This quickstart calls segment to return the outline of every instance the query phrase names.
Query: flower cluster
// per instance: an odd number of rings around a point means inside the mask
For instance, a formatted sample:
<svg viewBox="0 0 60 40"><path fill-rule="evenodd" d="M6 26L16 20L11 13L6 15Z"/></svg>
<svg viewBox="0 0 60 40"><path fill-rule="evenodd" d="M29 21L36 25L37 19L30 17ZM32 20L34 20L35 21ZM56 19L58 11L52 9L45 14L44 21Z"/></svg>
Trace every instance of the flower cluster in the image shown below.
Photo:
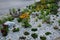
<svg viewBox="0 0 60 40"><path fill-rule="evenodd" d="M29 16L29 14L25 13L20 16L19 17L23 19L26 18L30 17Z"/></svg>

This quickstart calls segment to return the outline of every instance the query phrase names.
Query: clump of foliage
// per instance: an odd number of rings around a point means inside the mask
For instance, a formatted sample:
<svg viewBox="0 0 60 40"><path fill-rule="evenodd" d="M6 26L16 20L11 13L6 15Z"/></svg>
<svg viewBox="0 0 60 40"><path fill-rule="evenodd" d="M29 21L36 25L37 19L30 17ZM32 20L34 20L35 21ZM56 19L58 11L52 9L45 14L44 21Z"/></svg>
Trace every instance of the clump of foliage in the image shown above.
<svg viewBox="0 0 60 40"><path fill-rule="evenodd" d="M24 39L25 40L27 38L23 36L22 36L18 38L20 39L18 40Z"/></svg>
<svg viewBox="0 0 60 40"><path fill-rule="evenodd" d="M23 20L20 18L18 18L17 21L20 22Z"/></svg>
<svg viewBox="0 0 60 40"><path fill-rule="evenodd" d="M24 35L29 35L29 32L24 32Z"/></svg>
<svg viewBox="0 0 60 40"><path fill-rule="evenodd" d="M19 30L19 28L15 28L11 31L16 32L20 31Z"/></svg>
<svg viewBox="0 0 60 40"><path fill-rule="evenodd" d="M51 34L51 32L47 32L44 34L49 35Z"/></svg>
<svg viewBox="0 0 60 40"><path fill-rule="evenodd" d="M37 31L37 28L32 28L31 31Z"/></svg>
<svg viewBox="0 0 60 40"><path fill-rule="evenodd" d="M54 30L60 29L56 26L52 28L56 29Z"/></svg>
<svg viewBox="0 0 60 40"><path fill-rule="evenodd" d="M49 24L50 24L50 17L45 17L43 20L43 22L45 22Z"/></svg>
<svg viewBox="0 0 60 40"><path fill-rule="evenodd" d="M9 30L7 26L4 26L1 30L2 36L7 36Z"/></svg>
<svg viewBox="0 0 60 40"><path fill-rule="evenodd" d="M0 24L4 23L2 22L4 21L0 20Z"/></svg>
<svg viewBox="0 0 60 40"><path fill-rule="evenodd" d="M11 21L15 19L11 16L6 17L8 18L4 18L0 20L0 24L2 24L7 21Z"/></svg>
<svg viewBox="0 0 60 40"><path fill-rule="evenodd" d="M22 21L23 24L21 25L25 28L28 28L32 26L30 25L28 19L26 19Z"/></svg>
<svg viewBox="0 0 60 40"><path fill-rule="evenodd" d="M35 39L39 36L35 33L34 33L30 35Z"/></svg>
<svg viewBox="0 0 60 40"><path fill-rule="evenodd" d="M15 19L11 16L9 17L7 17L7 21L11 21Z"/></svg>
<svg viewBox="0 0 60 40"><path fill-rule="evenodd" d="M60 20L58 20L58 23L60 23Z"/></svg>
<svg viewBox="0 0 60 40"><path fill-rule="evenodd" d="M46 40L46 37L44 36L40 36L40 39L42 40Z"/></svg>
<svg viewBox="0 0 60 40"><path fill-rule="evenodd" d="M32 26L30 24L26 22L26 24L25 22L22 26L25 28L28 28Z"/></svg>

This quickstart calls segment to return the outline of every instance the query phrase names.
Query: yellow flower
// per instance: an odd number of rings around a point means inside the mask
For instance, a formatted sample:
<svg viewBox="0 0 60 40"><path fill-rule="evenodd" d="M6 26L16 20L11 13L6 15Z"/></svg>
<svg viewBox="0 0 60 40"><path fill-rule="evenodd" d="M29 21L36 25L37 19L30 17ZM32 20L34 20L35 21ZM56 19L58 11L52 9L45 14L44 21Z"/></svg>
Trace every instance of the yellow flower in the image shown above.
<svg viewBox="0 0 60 40"><path fill-rule="evenodd" d="M30 16L26 13L25 13L20 16L19 17L23 19L24 18L28 18Z"/></svg>

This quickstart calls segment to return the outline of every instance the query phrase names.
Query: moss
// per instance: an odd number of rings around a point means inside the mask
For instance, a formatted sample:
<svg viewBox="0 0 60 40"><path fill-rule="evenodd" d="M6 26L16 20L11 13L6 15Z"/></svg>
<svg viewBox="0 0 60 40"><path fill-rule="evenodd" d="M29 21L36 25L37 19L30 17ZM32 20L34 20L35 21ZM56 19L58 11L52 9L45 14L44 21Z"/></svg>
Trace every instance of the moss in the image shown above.
<svg viewBox="0 0 60 40"><path fill-rule="evenodd" d="M51 32L47 32L44 34L49 35L51 34Z"/></svg>
<svg viewBox="0 0 60 40"><path fill-rule="evenodd" d="M40 39L42 40L46 40L46 37L44 36L40 36Z"/></svg>
<svg viewBox="0 0 60 40"><path fill-rule="evenodd" d="M24 35L29 35L29 32L24 32Z"/></svg>
<svg viewBox="0 0 60 40"><path fill-rule="evenodd" d="M31 31L37 31L37 28L32 28Z"/></svg>

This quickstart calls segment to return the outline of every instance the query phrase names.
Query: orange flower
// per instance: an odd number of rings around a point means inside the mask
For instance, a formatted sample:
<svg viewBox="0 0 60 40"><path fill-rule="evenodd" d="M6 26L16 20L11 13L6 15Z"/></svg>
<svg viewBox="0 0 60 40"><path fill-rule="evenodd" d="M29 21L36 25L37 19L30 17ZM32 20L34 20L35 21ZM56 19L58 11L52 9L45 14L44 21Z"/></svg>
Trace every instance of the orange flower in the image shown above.
<svg viewBox="0 0 60 40"><path fill-rule="evenodd" d="M30 16L26 13L25 13L20 16L18 17L23 18L28 18Z"/></svg>

